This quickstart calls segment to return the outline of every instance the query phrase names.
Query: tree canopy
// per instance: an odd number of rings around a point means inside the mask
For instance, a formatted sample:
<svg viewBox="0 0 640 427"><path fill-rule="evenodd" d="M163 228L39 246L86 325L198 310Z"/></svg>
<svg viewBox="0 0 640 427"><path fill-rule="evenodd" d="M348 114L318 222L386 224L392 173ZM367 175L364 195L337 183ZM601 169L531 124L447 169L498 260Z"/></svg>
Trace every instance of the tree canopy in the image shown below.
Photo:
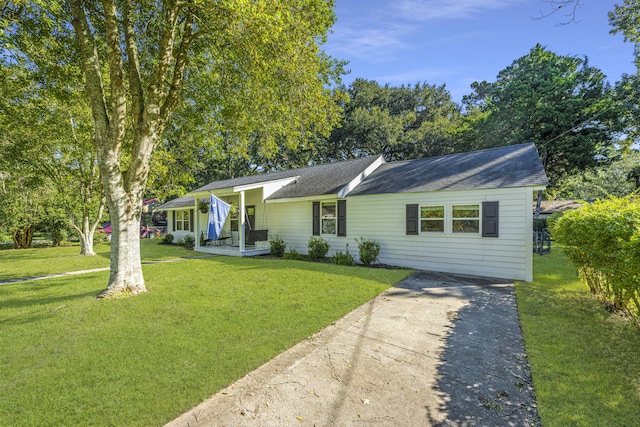
<svg viewBox="0 0 640 427"><path fill-rule="evenodd" d="M52 63L52 70L63 75L81 72L94 126L93 146L112 222L111 271L108 286L102 296L137 293L146 291L139 256L139 220L153 153L178 112L207 100L207 115L223 125L232 143L241 147L251 137L259 136L259 150L265 154L276 149L280 140L293 148L306 134L327 133L339 115L329 88L335 62L321 54L320 47L333 21L332 0L290 0L268 1L233 0L222 2L179 1L137 2L130 0L103 0L99 2L72 0L61 2L16 0L2 7L2 50L18 57L28 57L49 47L40 43L39 32L51 30L63 41L55 46L63 46ZM12 39L21 32L29 34L35 48L32 52L22 50ZM198 80L205 82L185 98L183 88Z"/></svg>
<svg viewBox="0 0 640 427"><path fill-rule="evenodd" d="M614 144L614 137L619 128L615 122L617 104L613 100L604 75L599 69L590 66L587 59L558 55L537 44L528 54L518 59L499 73L496 82L477 82L472 85L474 92L464 98L468 128L463 145L469 149L483 148L527 142L535 142L551 181L555 181L566 173L595 165L597 154L606 156Z"/></svg>
<svg viewBox="0 0 640 427"><path fill-rule="evenodd" d="M386 83L383 87L374 81L356 79L346 90L349 100L344 106L344 116L339 127L333 130L330 137L319 141L316 148L316 159L322 161L346 159L368 155L384 154L387 160L410 159L451 153L453 149L454 130L459 123L460 117L459 109L444 86L437 86L424 83L394 87Z"/></svg>

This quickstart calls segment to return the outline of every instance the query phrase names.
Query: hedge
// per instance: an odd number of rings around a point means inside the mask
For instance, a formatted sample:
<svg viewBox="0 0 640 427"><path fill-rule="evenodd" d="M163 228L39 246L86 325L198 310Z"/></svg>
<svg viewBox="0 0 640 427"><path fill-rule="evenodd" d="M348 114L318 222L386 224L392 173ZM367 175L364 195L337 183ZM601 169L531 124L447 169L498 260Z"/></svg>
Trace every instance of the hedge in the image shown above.
<svg viewBox="0 0 640 427"><path fill-rule="evenodd" d="M625 197L600 200L564 214L549 221L554 240L564 245L566 253L593 294L615 311L623 311L640 326L640 196L633 195Z"/></svg>

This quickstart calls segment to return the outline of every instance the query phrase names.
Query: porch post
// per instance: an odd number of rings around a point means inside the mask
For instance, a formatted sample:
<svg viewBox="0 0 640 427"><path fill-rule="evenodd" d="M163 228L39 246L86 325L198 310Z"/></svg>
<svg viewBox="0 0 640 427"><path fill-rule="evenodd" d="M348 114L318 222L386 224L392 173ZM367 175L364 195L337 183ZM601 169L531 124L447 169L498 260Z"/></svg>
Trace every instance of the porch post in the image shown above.
<svg viewBox="0 0 640 427"><path fill-rule="evenodd" d="M239 210L240 208L239 216L240 214L239 236L239 250L241 254L245 252L245 192L243 189L240 193L240 203Z"/></svg>
<svg viewBox="0 0 640 427"><path fill-rule="evenodd" d="M195 242L195 246L194 250L196 250L200 248L199 230L198 205L198 198L194 196L194 216L193 214L195 225L194 223Z"/></svg>

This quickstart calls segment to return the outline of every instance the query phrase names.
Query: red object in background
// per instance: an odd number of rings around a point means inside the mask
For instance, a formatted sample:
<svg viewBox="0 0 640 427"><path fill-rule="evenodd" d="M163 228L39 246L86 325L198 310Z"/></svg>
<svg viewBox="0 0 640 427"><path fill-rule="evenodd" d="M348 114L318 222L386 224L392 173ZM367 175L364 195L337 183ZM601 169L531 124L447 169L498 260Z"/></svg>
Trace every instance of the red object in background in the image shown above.
<svg viewBox="0 0 640 427"><path fill-rule="evenodd" d="M101 226L103 227L99 227L98 226L97 231L103 231L108 235L110 235L112 232L112 228L110 224L111 223L106 223L106 225Z"/></svg>

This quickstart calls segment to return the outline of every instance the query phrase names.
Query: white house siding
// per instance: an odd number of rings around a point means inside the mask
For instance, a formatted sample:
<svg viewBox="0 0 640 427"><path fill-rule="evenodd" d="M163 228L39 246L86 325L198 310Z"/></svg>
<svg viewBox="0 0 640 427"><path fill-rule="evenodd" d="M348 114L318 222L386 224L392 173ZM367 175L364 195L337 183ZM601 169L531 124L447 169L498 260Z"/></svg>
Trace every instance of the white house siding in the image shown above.
<svg viewBox="0 0 640 427"><path fill-rule="evenodd" d="M169 211L167 221L168 222L167 227L167 233L174 235L174 243L176 243L188 235L195 236L194 232L182 230L178 231L173 228L175 222L173 216L177 213L176 209L171 211ZM182 208L178 210L183 210Z"/></svg>
<svg viewBox="0 0 640 427"><path fill-rule="evenodd" d="M323 236L331 245L330 256L337 250L345 250L348 244L349 251L356 257L359 248L354 239L359 237L379 241L381 248L379 259L381 263L419 269L532 281L531 216L532 188L497 189L456 191L443 191L428 193L403 193L347 197L347 237ZM406 235L406 204L430 205L477 204L481 205L483 201L499 201L499 238L481 237L481 234L451 234L421 233L417 235ZM312 201L295 203L269 204L270 235L279 234L287 244L287 248L293 248L302 253L306 253L308 240L312 233ZM449 210L445 221L451 223Z"/></svg>

